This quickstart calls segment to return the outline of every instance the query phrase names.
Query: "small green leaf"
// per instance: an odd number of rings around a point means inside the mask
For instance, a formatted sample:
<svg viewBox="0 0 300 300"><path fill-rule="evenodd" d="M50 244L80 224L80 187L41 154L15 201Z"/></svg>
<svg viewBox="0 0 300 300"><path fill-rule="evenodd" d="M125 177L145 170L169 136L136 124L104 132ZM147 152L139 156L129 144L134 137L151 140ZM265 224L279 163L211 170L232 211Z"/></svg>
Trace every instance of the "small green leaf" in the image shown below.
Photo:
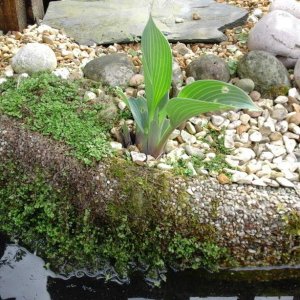
<svg viewBox="0 0 300 300"><path fill-rule="evenodd" d="M168 42L164 36L156 26L151 16L144 30L141 41L143 57L142 57L144 72L146 93L148 100L148 105L150 118L152 117L160 102L164 100L166 94L170 88L172 77L172 56L170 47Z"/></svg>
<svg viewBox="0 0 300 300"><path fill-rule="evenodd" d="M233 109L248 109L251 111L260 111L261 109L256 106L248 95L242 90L234 85L219 81L213 80L200 80L194 82L187 86L182 89L178 95L178 98L188 98L201 100L206 102L217 103L229 106Z"/></svg>

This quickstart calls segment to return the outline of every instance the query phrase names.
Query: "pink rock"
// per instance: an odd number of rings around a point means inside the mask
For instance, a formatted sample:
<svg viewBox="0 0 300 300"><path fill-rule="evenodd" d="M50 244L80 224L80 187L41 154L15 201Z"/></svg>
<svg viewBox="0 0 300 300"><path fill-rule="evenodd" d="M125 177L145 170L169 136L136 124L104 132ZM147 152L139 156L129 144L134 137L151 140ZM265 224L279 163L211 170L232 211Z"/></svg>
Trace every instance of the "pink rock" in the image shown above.
<svg viewBox="0 0 300 300"><path fill-rule="evenodd" d="M295 16L295 17L300 19L300 2L295 0L274 0L270 7L270 11L278 10L282 10L287 12Z"/></svg>
<svg viewBox="0 0 300 300"><path fill-rule="evenodd" d="M280 10L274 10L262 18L254 27L250 32L248 42L248 46L250 50L262 50L271 53L281 60L286 67L294 67L300 55L300 34L299 36L300 28L300 20L288 12Z"/></svg>

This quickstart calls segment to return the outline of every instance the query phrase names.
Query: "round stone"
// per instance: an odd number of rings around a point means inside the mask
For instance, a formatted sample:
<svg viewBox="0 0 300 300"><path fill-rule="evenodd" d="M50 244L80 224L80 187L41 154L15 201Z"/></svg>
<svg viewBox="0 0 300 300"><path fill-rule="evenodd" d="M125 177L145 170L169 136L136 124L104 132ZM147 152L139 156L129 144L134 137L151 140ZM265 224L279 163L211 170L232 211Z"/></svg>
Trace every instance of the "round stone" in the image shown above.
<svg viewBox="0 0 300 300"><path fill-rule="evenodd" d="M26 73L31 74L42 71L53 71L57 66L57 60L55 54L52 49L48 46L44 44L36 43L29 43L20 49L12 59L12 67L15 73Z"/></svg>
<svg viewBox="0 0 300 300"><path fill-rule="evenodd" d="M256 131L252 133L252 135L251 133L249 137L250 141L255 142L260 142L262 139L262 134L260 132Z"/></svg>

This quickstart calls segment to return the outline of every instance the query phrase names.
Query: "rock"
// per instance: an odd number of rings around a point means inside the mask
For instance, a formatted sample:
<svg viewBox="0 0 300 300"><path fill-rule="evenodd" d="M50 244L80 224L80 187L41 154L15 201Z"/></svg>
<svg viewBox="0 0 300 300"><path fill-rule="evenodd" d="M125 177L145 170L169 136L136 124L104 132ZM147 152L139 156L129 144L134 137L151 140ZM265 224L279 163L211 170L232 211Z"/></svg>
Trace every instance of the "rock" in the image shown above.
<svg viewBox="0 0 300 300"><path fill-rule="evenodd" d="M69 2L63 1L51 1L44 18L43 23L55 28L64 28L67 35L73 37L80 44L84 44L91 45L95 43L100 44L111 44L132 41L141 36L150 14L151 13L160 30L167 33L167 37L170 41L201 42L220 42L226 40L226 35L222 32L227 28L232 28L243 24L246 19L248 14L247 10L230 5L217 3L213 0L193 0L189 1L181 0L171 0L167 1L155 0L103 0L99 1L73 1L71 6ZM204 16L197 20L192 19L192 13ZM176 19L184 22L176 23Z"/></svg>
<svg viewBox="0 0 300 300"><path fill-rule="evenodd" d="M271 141L277 141L282 139L282 134L279 132L274 132L270 134L269 137Z"/></svg>
<svg viewBox="0 0 300 300"><path fill-rule="evenodd" d="M254 132L251 134L250 133L249 140L252 142L260 142L262 139L262 134L260 132L256 131Z"/></svg>
<svg viewBox="0 0 300 300"><path fill-rule="evenodd" d="M17 73L26 73L31 74L42 71L53 71L57 66L57 60L55 54L52 49L48 46L44 44L34 43L28 43L20 49L15 55L12 60L12 66L13 70Z"/></svg>
<svg viewBox="0 0 300 300"><path fill-rule="evenodd" d="M203 158L204 157L204 153L203 150L200 149L196 147L194 147L190 145L186 145L184 148L186 152L189 156L194 156L199 158Z"/></svg>
<svg viewBox="0 0 300 300"><path fill-rule="evenodd" d="M220 126L224 123L225 119L224 117L217 115L212 115L211 120L211 121L213 125L218 127Z"/></svg>
<svg viewBox="0 0 300 300"><path fill-rule="evenodd" d="M174 60L173 62L172 69L172 86L176 85L177 86L182 86L183 80L183 76L182 71L178 63Z"/></svg>
<svg viewBox="0 0 300 300"><path fill-rule="evenodd" d="M276 180L279 184L285 187L294 187L294 184L290 181L287 179L283 177L277 177Z"/></svg>
<svg viewBox="0 0 300 300"><path fill-rule="evenodd" d="M295 124L291 123L288 125L289 130L298 135L300 135L300 127Z"/></svg>
<svg viewBox="0 0 300 300"><path fill-rule="evenodd" d="M224 140L224 147L228 149L233 149L235 144L234 139L235 138L231 135L225 135Z"/></svg>
<svg viewBox="0 0 300 300"><path fill-rule="evenodd" d="M193 51L186 46L186 45L182 43L178 43L173 47L173 51L175 51L179 54L183 56L187 54L193 55Z"/></svg>
<svg viewBox="0 0 300 300"><path fill-rule="evenodd" d="M257 91L252 91L250 94L250 96L253 101L257 101L261 98L261 94Z"/></svg>
<svg viewBox="0 0 300 300"><path fill-rule="evenodd" d="M185 81L186 83L186 85L188 85L196 81L195 80L193 77L187 77Z"/></svg>
<svg viewBox="0 0 300 300"><path fill-rule="evenodd" d="M279 96L273 101L277 104L284 104L288 102L288 97L286 96Z"/></svg>
<svg viewBox="0 0 300 300"><path fill-rule="evenodd" d="M187 131L183 130L181 132L181 136L184 142L189 143L187 144L192 144L196 142L196 138L195 136L188 133Z"/></svg>
<svg viewBox="0 0 300 300"><path fill-rule="evenodd" d="M147 156L146 154L133 151L131 151L130 154L133 162L139 165L143 165L146 160L147 160Z"/></svg>
<svg viewBox="0 0 300 300"><path fill-rule="evenodd" d="M226 82L230 81L230 71L228 66L226 62L222 59L215 55L210 54L206 55L203 55L196 59L191 62L187 67L186 72L187 76L191 76L196 80L209 79L220 80Z"/></svg>
<svg viewBox="0 0 300 300"><path fill-rule="evenodd" d="M288 122L291 123L295 124L296 125L300 125L300 112L296 112L296 113L292 115L292 116L288 118Z"/></svg>
<svg viewBox="0 0 300 300"><path fill-rule="evenodd" d="M274 155L273 153L268 151L265 151L261 153L260 156L260 160L263 160L272 161L273 157L274 159Z"/></svg>
<svg viewBox="0 0 300 300"><path fill-rule="evenodd" d="M117 150L121 150L123 148L122 144L118 142L113 141L109 143L111 144L109 145L113 148L111 149Z"/></svg>
<svg viewBox="0 0 300 300"><path fill-rule="evenodd" d="M277 123L275 127L275 130L280 132L283 133L287 132L287 131L289 127L289 125L287 121L285 120L284 120L277 122Z"/></svg>
<svg viewBox="0 0 300 300"><path fill-rule="evenodd" d="M297 145L297 142L293 139L289 139L288 137L284 136L283 135L283 139L286 149L287 153L293 153L294 150Z"/></svg>
<svg viewBox="0 0 300 300"><path fill-rule="evenodd" d="M252 51L247 54L239 61L237 69L238 74L242 78L251 78L254 82L256 87L260 92L264 93L268 93L273 92L274 89L278 89L290 86L289 75L286 69L283 64L272 55L264 51Z"/></svg>
<svg viewBox="0 0 300 300"><path fill-rule="evenodd" d="M98 116L99 114L99 118L101 118L103 122L105 122L110 123L115 121L119 113L117 105L112 101L110 100L105 101L107 102L103 102L103 109L99 111Z"/></svg>
<svg viewBox="0 0 300 300"><path fill-rule="evenodd" d="M176 129L170 134L169 138L170 140L174 140L175 139L179 136L180 136L180 130Z"/></svg>
<svg viewBox="0 0 300 300"><path fill-rule="evenodd" d="M133 87L137 87L142 84L144 83L144 76L140 74L135 74L130 78L129 82L129 86Z"/></svg>
<svg viewBox="0 0 300 300"><path fill-rule="evenodd" d="M249 33L248 46L250 50L262 50L270 53L279 58L283 62L286 67L294 67L298 58L300 58L300 49L298 45L300 44L300 37L298 33L300 30L300 19L285 11L279 10L274 10L262 18Z"/></svg>
<svg viewBox="0 0 300 300"><path fill-rule="evenodd" d="M254 160L249 161L249 162L246 167L246 170L248 174L252 174L256 173L262 169L262 162L260 161L258 161L254 159Z"/></svg>
<svg viewBox="0 0 300 300"><path fill-rule="evenodd" d="M128 86L130 80L134 74L134 66L130 59L128 58L126 54L121 54L117 53L96 58L87 63L83 70L84 76L95 81L103 82L103 83L113 87L120 86L124 87Z"/></svg>
<svg viewBox="0 0 300 300"><path fill-rule="evenodd" d="M253 15L259 19L263 16L263 11L261 9L257 8L253 10Z"/></svg>
<svg viewBox="0 0 300 300"><path fill-rule="evenodd" d="M282 10L288 12L296 17L296 18L300 19L300 3L295 0L273 0L269 10L271 11L278 10Z"/></svg>
<svg viewBox="0 0 300 300"><path fill-rule="evenodd" d="M222 173L218 175L217 178L218 182L221 184L227 184L231 183L231 180L230 179L226 174Z"/></svg>
<svg viewBox="0 0 300 300"><path fill-rule="evenodd" d="M233 152L234 156L234 159L241 161L245 163L245 162L249 161L255 157L255 153L252 149L246 148L244 148L240 147L242 148L238 148Z"/></svg>
<svg viewBox="0 0 300 300"><path fill-rule="evenodd" d="M288 93L289 97L292 97L296 99L300 100L300 95L297 89L295 88L290 88Z"/></svg>
<svg viewBox="0 0 300 300"><path fill-rule="evenodd" d="M97 98L97 96L94 92L88 91L86 91L84 95L84 100L86 101L93 100Z"/></svg>
<svg viewBox="0 0 300 300"><path fill-rule="evenodd" d="M272 152L272 154L276 157L286 154L286 150L284 146L276 145L271 144L267 143L266 146L268 150Z"/></svg>
<svg viewBox="0 0 300 300"><path fill-rule="evenodd" d="M294 76L296 83L299 89L300 87L300 58L299 58L295 66L294 72Z"/></svg>
<svg viewBox="0 0 300 300"><path fill-rule="evenodd" d="M166 144L165 149L164 149L167 154L174 150L178 147L178 142L173 140L168 140Z"/></svg>
<svg viewBox="0 0 300 300"><path fill-rule="evenodd" d="M187 122L186 125L186 127L185 127L188 132L193 135L197 134L196 133L196 130L194 126L191 122Z"/></svg>
<svg viewBox="0 0 300 300"><path fill-rule="evenodd" d="M247 125L249 122L251 118L248 114L242 114L240 117L240 121L241 121L243 125Z"/></svg>
<svg viewBox="0 0 300 300"><path fill-rule="evenodd" d="M249 175L245 172L235 171L235 173L233 173L232 177L232 181L235 182L242 184L251 184L253 180L253 175Z"/></svg>
<svg viewBox="0 0 300 300"><path fill-rule="evenodd" d="M288 111L287 112L286 108L282 107L275 107L273 111L272 112L271 117L276 120L278 121L282 121L283 120L287 117Z"/></svg>
<svg viewBox="0 0 300 300"><path fill-rule="evenodd" d="M246 78L239 80L235 85L243 90L247 93L251 93L254 89L255 88L255 84L254 84L253 80Z"/></svg>
<svg viewBox="0 0 300 300"><path fill-rule="evenodd" d="M70 71L66 68L59 68L55 70L54 69L53 74L54 74L59 77L63 79L69 79L70 75Z"/></svg>

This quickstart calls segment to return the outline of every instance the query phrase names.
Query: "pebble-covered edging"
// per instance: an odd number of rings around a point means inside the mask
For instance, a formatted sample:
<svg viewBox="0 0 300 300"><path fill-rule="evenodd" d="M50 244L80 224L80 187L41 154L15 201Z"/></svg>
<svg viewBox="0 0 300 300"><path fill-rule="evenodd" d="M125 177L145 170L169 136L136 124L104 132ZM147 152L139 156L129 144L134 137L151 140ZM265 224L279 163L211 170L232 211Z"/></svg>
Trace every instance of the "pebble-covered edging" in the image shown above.
<svg viewBox="0 0 300 300"><path fill-rule="evenodd" d="M191 203L198 222L216 229L214 237L219 244L231 250L234 259L242 265L275 265L289 262L292 258L296 259L299 246L296 232L297 220L289 225L288 224L292 214L300 210L299 196L296 191L288 188L257 187L250 185L222 185L214 178L207 179L191 178L187 181L180 177L174 177L170 182L170 194L171 201L162 197L160 204L162 208L169 210L174 205L177 215L182 215L182 206L177 205L182 191L188 191L186 195ZM0 164L13 159L28 170L28 175L34 174L36 167L42 166L54 186L68 186L72 188L73 202L80 207L93 207L93 215L102 218L106 205L114 199L127 199L118 179L112 177L109 171L110 167L104 162L99 163L95 168L85 168L74 159L64 155L65 147L36 133L25 130L20 123L11 120L6 117L0 117L0 141L1 149ZM148 176L151 182L152 173L149 169L142 171Z"/></svg>

